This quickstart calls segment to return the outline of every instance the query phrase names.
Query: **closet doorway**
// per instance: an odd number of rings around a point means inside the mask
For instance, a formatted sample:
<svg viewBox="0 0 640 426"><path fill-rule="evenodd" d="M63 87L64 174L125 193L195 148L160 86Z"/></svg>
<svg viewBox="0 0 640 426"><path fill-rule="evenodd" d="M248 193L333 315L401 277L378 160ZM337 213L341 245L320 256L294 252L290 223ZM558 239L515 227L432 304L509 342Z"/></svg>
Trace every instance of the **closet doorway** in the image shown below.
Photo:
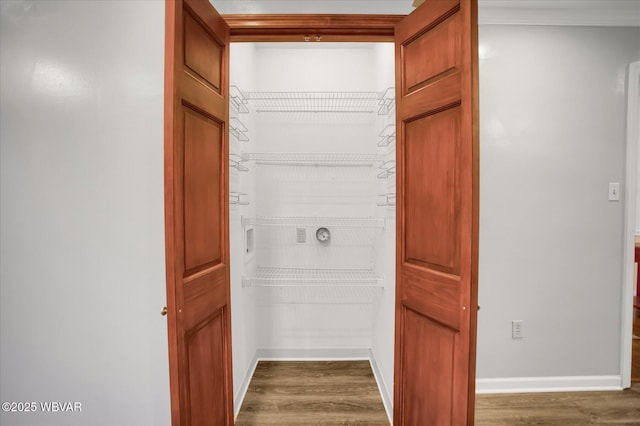
<svg viewBox="0 0 640 426"><path fill-rule="evenodd" d="M247 41L298 41L311 37L316 41L395 41L396 82L396 179L397 232L394 367L394 424L468 424L473 424L477 295L478 180L477 39L477 6L475 1L427 1L407 17L345 15L341 16L219 16L207 0L187 0L166 3L165 188L168 323L172 411L173 424L233 424L233 375L231 366L229 202L234 196L229 189L229 133L234 130L229 113L229 43Z"/></svg>

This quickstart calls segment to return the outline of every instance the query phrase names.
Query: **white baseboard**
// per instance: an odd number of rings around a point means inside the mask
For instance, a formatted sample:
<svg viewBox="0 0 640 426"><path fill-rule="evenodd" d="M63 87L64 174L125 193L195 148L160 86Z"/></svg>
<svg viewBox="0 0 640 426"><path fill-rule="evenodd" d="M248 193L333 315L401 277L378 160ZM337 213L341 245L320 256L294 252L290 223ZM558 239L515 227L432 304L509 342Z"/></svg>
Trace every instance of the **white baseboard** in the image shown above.
<svg viewBox="0 0 640 426"><path fill-rule="evenodd" d="M234 399L234 417L238 415L243 401L245 397L251 380L257 366L259 360L256 353L253 358L238 390Z"/></svg>
<svg viewBox="0 0 640 426"><path fill-rule="evenodd" d="M387 390L388 389L384 381L382 373L379 368L374 355L370 349L369 359L375 379L381 395L383 403L387 416L390 421L393 417L393 401Z"/></svg>
<svg viewBox="0 0 640 426"><path fill-rule="evenodd" d="M504 378L476 379L476 394L507 393L548 392L600 391L605 390L622 390L621 376L610 375L612 376L567 376L545 377L526 377Z"/></svg>

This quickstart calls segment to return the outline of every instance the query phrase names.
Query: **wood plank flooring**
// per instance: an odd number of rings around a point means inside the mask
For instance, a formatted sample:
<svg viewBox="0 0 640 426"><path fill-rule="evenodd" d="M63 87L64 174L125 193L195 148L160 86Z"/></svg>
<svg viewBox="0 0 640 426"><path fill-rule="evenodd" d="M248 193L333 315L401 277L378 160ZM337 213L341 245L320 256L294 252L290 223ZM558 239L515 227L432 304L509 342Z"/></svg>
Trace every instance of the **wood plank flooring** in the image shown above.
<svg viewBox="0 0 640 426"><path fill-rule="evenodd" d="M247 426L274 425L374 425L389 425L379 392L368 361L275 362L262 360L257 367L235 425ZM568 426L613 425L640 426L640 383L634 383L631 389L625 391L476 395L476 426Z"/></svg>
<svg viewBox="0 0 640 426"><path fill-rule="evenodd" d="M239 414L235 425L249 426L270 425L294 425L298 426L309 425L389 425L380 394L368 361L260 361L253 376Z"/></svg>
<svg viewBox="0 0 640 426"><path fill-rule="evenodd" d="M548 393L478 395L476 399L476 426L529 426L534 425L557 426L621 425L640 425L640 384L634 384L631 389L623 391L590 392Z"/></svg>

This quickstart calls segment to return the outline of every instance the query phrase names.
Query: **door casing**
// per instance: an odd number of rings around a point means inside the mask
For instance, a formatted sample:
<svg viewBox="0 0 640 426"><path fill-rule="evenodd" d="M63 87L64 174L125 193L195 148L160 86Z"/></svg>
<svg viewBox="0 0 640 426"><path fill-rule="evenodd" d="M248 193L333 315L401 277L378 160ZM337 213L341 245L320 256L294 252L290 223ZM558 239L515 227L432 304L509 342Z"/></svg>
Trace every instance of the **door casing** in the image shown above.
<svg viewBox="0 0 640 426"><path fill-rule="evenodd" d="M230 42L366 42L394 42L395 26L407 15L342 15L298 14L234 15L221 15L230 29ZM171 401L178 401L178 389L171 387Z"/></svg>
<svg viewBox="0 0 640 426"><path fill-rule="evenodd" d="M306 42L305 36L311 36L309 42L317 42L314 36L320 36L320 42L394 42L394 26L403 19L405 15L338 15L304 14L297 15L283 14L243 15L222 15L230 30L230 42Z"/></svg>

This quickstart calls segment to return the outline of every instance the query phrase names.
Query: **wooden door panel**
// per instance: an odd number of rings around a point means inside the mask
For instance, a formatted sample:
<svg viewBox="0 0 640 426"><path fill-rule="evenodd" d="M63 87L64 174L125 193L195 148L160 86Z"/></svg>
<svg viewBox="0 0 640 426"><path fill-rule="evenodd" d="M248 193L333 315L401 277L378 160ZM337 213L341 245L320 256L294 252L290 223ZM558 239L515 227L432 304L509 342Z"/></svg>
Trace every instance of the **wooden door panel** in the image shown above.
<svg viewBox="0 0 640 426"><path fill-rule="evenodd" d="M404 136L405 171L407 175L405 200L406 234L405 262L414 263L436 270L458 275L460 262L459 257L459 230L460 192L457 180L457 167L459 135L459 108L452 108L405 123Z"/></svg>
<svg viewBox="0 0 640 426"><path fill-rule="evenodd" d="M187 71L183 73L181 84L182 98L183 103L195 110L200 111L211 117L223 117L228 106L224 97L216 92L207 85L201 79Z"/></svg>
<svg viewBox="0 0 640 426"><path fill-rule="evenodd" d="M226 285L225 271L226 267L223 263L212 268L207 269L188 277L184 281L183 292L184 302L192 308L184 312L184 325L187 330L197 326L203 321L211 315L211 312L216 311L225 306L228 293L228 289Z"/></svg>
<svg viewBox="0 0 640 426"><path fill-rule="evenodd" d="M223 64L222 55L223 48L210 33L204 25L197 21L191 13L187 12L185 15L184 30L184 64L219 93L221 86L221 68Z"/></svg>
<svg viewBox="0 0 640 426"><path fill-rule="evenodd" d="M452 425L452 411L453 407L451 389L441 388L440 383L453 381L453 361L457 330L451 329L411 309L404 307L403 312L405 332L413 337L406 342L406 349L403 353L403 364L408 365L416 365L417 368L403 370L403 382L405 386L405 391L408 395L419 394L422 399L418 405L412 398L403 398L404 425Z"/></svg>
<svg viewBox="0 0 640 426"><path fill-rule="evenodd" d="M443 74L438 76L437 84L430 84L423 87L416 91L409 94L403 99L401 103L397 102L397 115L402 116L411 116L413 111L425 111L431 113L435 113L439 109L445 109L459 104L460 100L460 88L462 84L460 73L455 72L450 74Z"/></svg>
<svg viewBox="0 0 640 426"><path fill-rule="evenodd" d="M185 277L196 270L220 262L222 241L221 222L221 193L224 189L219 186L224 180L221 175L223 129L221 124L189 108L185 108L184 121L184 213L185 235L189 236L185 241Z"/></svg>
<svg viewBox="0 0 640 426"><path fill-rule="evenodd" d="M172 412L172 424L182 426L233 425L233 399L231 357L228 218L228 51L229 29L207 0L177 0L166 2L167 35L165 90L165 183L167 295Z"/></svg>
<svg viewBox="0 0 640 426"><path fill-rule="evenodd" d="M225 425L225 394L217 390L224 386L224 369L225 356L223 347L218 343L224 339L225 328L224 321L224 310L221 308L205 321L192 329L186 336L187 355L189 368L188 378L189 382L189 398L191 402L189 412L189 424L196 425Z"/></svg>
<svg viewBox="0 0 640 426"><path fill-rule="evenodd" d="M395 27L394 36L395 41L401 40L406 44L428 32L435 26L446 19L450 16L458 12L460 8L461 0L427 0L415 11L406 17ZM422 20L426 17L426 21Z"/></svg>
<svg viewBox="0 0 640 426"><path fill-rule="evenodd" d="M404 54L407 65L404 71L404 83L403 88L405 94L410 93L428 84L434 80L459 68L460 59L459 38L454 36L460 32L460 15L456 13L438 24L433 28L427 31L404 46ZM423 55L423 52L437 50L440 54L436 56Z"/></svg>
<svg viewBox="0 0 640 426"><path fill-rule="evenodd" d="M394 425L472 425L475 387L475 344L477 297L478 196L477 73L477 5L475 0L427 0L396 27L397 215L396 346Z"/></svg>
<svg viewBox="0 0 640 426"><path fill-rule="evenodd" d="M458 278L431 272L422 268L405 265L402 277L403 286L401 296L402 305L410 308L419 312L428 312L431 318L454 329L460 329L459 301L460 296L460 282Z"/></svg>

